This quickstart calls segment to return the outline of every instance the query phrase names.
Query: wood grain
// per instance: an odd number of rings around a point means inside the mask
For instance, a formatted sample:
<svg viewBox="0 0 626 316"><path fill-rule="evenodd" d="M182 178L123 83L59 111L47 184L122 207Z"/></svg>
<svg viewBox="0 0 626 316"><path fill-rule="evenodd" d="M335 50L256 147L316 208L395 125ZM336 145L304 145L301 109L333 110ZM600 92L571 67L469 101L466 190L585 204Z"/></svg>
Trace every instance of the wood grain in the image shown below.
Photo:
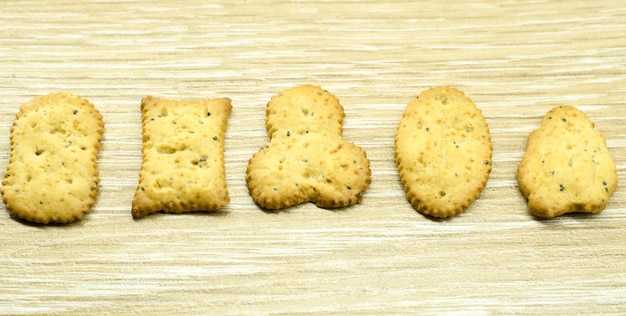
<svg viewBox="0 0 626 316"><path fill-rule="evenodd" d="M410 1L190 1L6 1L2 1L0 39L0 170L6 170L9 153L9 130L20 105L36 96L65 89L95 103L107 124L98 162L101 177L100 192L91 214L80 222L66 226L35 226L12 219L3 205L0 214L0 314L215 314L219 315L364 314L626 314L626 103L626 9L620 1L526 1L522 2ZM344 138L365 148L371 161L372 182L361 204L336 211L322 210L309 203L280 212L264 212L253 203L245 184L246 161L268 140L264 129L265 105L276 91L302 83L318 84L336 95L345 108ZM490 127L493 145L493 170L485 191L466 213L447 221L434 221L414 211L404 197L393 158L393 137L406 103L425 88L446 84L463 90L482 111ZM141 162L141 127L140 100L145 94L174 99L228 97L234 101L225 142L226 173L232 203L215 214L155 215L134 222L129 212ZM541 117L553 106L567 103L583 110L604 134L618 170L618 187L605 212L594 216L570 215L547 221L532 218L516 184L515 172L523 154L528 133L539 126Z"/></svg>

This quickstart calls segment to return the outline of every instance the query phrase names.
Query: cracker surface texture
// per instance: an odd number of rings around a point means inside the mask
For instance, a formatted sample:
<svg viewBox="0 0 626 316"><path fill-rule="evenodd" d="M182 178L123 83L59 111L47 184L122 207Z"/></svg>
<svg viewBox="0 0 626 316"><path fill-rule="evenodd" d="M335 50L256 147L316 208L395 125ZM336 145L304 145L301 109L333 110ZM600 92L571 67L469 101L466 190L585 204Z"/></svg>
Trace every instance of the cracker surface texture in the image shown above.
<svg viewBox="0 0 626 316"><path fill-rule="evenodd" d="M227 205L230 201L225 177L224 154L224 139L229 115L232 107L230 99L224 98L209 100L174 101L147 96L141 102L143 145L142 149L143 159L139 176L139 181L132 204L132 216L138 218L160 211L171 213L179 213L197 211L214 211Z"/></svg>
<svg viewBox="0 0 626 316"><path fill-rule="evenodd" d="M559 106L550 110L543 118L540 128L530 133L525 154L518 168L518 182L522 193L527 200L530 213L542 218L552 218L567 213L579 212L584 213L598 213L604 210L617 185L616 167L607 149L605 138L601 132L594 130L594 125L583 112L571 106Z"/></svg>
<svg viewBox="0 0 626 316"><path fill-rule="evenodd" d="M44 224L53 223L69 223L80 219L89 212L97 194L99 181L96 160L103 133L104 125L101 115L90 101L66 92L61 92L37 97L22 106L17 114L10 132L10 159L0 192L8 210L16 217L27 221Z"/></svg>
<svg viewBox="0 0 626 316"><path fill-rule="evenodd" d="M472 101L459 90L448 87L435 87L424 91L407 105L396 133L394 151L400 178L409 201L416 210L426 215L441 218L454 216L464 211L480 194L487 182L491 169L492 146L488 126L482 114Z"/></svg>
<svg viewBox="0 0 626 316"><path fill-rule="evenodd" d="M261 207L268 209L281 209L311 201L321 208L337 208L355 204L360 201L371 180L369 162L365 150L342 139L342 126L345 115L343 108L335 96L319 87L310 85L302 85L281 92L272 97L266 108L266 127L270 140L268 145L260 150L249 160L246 179L250 194Z"/></svg>

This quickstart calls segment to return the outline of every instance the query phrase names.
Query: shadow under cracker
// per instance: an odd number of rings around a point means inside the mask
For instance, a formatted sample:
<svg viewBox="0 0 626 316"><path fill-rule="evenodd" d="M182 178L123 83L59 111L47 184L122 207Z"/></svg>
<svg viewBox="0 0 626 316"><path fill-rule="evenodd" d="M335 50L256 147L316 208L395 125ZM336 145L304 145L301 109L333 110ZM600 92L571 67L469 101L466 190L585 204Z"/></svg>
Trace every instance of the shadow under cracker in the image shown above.
<svg viewBox="0 0 626 316"><path fill-rule="evenodd" d="M157 218L171 216L187 216L198 217L202 216L213 217L224 217L228 216L231 212L223 209L215 210L210 211L200 210L191 211L187 212L175 213L166 212L162 210L137 218L131 216L133 220L137 222L145 220L148 218L152 218L157 217Z"/></svg>
<svg viewBox="0 0 626 316"><path fill-rule="evenodd" d="M275 215L283 213L289 213L294 210L309 207L309 205L313 205L318 209L325 210L333 213L337 213L344 212L356 205L356 204L339 207L334 208L330 207L325 207L317 206L314 201L305 202L287 207L279 209L271 209L265 208L255 202L255 204L263 213L267 214L271 214Z"/></svg>
<svg viewBox="0 0 626 316"><path fill-rule="evenodd" d="M548 218L542 217L532 214L532 213L528 207L527 211L530 216L537 222L547 225L551 223L555 223L561 218L569 218L579 220L587 220L594 217L599 214L594 213L576 212L572 212L563 214L552 218Z"/></svg>
<svg viewBox="0 0 626 316"><path fill-rule="evenodd" d="M423 216L423 217L432 221L435 222L443 223L452 221L456 216L450 216L446 218L441 218L425 214L422 213L418 211L415 212L417 213Z"/></svg>
<svg viewBox="0 0 626 316"><path fill-rule="evenodd" d="M67 223L55 222L43 223L31 222L24 219L18 217L11 213L10 214L10 218L15 221L25 226L41 229L45 229L48 227L80 227L84 226L84 223L88 218L87 214L80 219Z"/></svg>

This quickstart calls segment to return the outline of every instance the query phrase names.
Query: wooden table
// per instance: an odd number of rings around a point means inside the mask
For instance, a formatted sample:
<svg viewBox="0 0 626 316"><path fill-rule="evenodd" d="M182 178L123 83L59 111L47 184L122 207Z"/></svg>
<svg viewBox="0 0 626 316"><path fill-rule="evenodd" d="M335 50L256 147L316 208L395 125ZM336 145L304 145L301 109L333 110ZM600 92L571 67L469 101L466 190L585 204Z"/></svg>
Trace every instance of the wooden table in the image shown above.
<svg viewBox="0 0 626 316"><path fill-rule="evenodd" d="M92 212L79 222L65 226L29 225L11 218L3 204L0 214L0 314L213 314L217 315L366 314L622 314L626 313L626 87L626 8L621 1L432 1L428 3L404 1L191 1L5 1L1 2L0 21L0 169L4 174L9 155L9 131L19 107L34 97L56 91L70 91L93 102L104 116L106 129L99 157L100 191ZM345 109L344 138L365 148L371 161L372 182L361 204L338 210L322 210L309 203L274 213L257 208L248 193L244 177L249 157L268 141L264 126L266 102L279 90L304 83L318 84L336 95ZM405 105L425 88L441 85L457 87L473 99L489 123L493 146L493 170L484 193L464 214L449 220L431 220L414 211L404 196L393 157L393 137ZM141 162L140 100L145 94L175 99L230 97L234 102L225 141L225 163L231 203L220 212L178 215L156 214L135 222L129 213ZM523 154L528 133L537 128L543 115L553 106L567 104L583 109L604 135L618 170L619 185L606 210L599 215L566 215L553 220L538 220L530 215L516 182L516 171Z"/></svg>

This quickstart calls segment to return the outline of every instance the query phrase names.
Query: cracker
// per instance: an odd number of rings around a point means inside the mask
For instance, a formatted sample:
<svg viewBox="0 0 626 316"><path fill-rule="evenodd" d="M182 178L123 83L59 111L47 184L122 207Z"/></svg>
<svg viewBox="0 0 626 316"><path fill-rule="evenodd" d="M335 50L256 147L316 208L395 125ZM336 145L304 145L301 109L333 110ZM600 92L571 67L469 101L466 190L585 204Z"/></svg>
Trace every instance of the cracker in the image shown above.
<svg viewBox="0 0 626 316"><path fill-rule="evenodd" d="M366 152L361 148L342 139L343 108L335 96L319 87L310 85L302 85L281 92L272 97L266 108L266 128L270 139L269 144L253 155L249 161L246 175L246 179L250 194L261 207L268 209L280 209L311 201L321 208L337 208L355 204L360 201L371 180L371 173Z"/></svg>
<svg viewBox="0 0 626 316"><path fill-rule="evenodd" d="M522 193L527 200L530 213L542 218L552 218L567 213L577 212L588 213L598 213L604 210L617 185L616 167L607 149L605 138L601 132L594 130L594 125L583 112L571 106L559 106L550 110L543 118L540 128L530 133L525 154L518 168L518 182Z"/></svg>
<svg viewBox="0 0 626 316"><path fill-rule="evenodd" d="M12 215L27 221L44 224L51 223L69 223L80 219L89 212L98 190L98 175L96 159L102 137L104 126L101 115L95 107L87 100L66 92L60 92L37 97L22 106L17 114L10 133L10 161L0 189L4 203Z"/></svg>
<svg viewBox="0 0 626 316"><path fill-rule="evenodd" d="M143 157L138 184L132 204L132 216L138 218L160 211L171 213L179 213L195 211L214 211L228 204L230 200L225 177L224 154L224 139L228 118L232 107L230 98L192 101L175 101L146 96L141 101L143 146L142 151Z"/></svg>
<svg viewBox="0 0 626 316"><path fill-rule="evenodd" d="M435 87L424 91L407 105L396 133L394 151L400 178L409 201L416 210L426 215L441 218L446 218L461 213L477 198L486 185L491 169L492 146L488 126L480 111L470 99L457 89L446 87Z"/></svg>

